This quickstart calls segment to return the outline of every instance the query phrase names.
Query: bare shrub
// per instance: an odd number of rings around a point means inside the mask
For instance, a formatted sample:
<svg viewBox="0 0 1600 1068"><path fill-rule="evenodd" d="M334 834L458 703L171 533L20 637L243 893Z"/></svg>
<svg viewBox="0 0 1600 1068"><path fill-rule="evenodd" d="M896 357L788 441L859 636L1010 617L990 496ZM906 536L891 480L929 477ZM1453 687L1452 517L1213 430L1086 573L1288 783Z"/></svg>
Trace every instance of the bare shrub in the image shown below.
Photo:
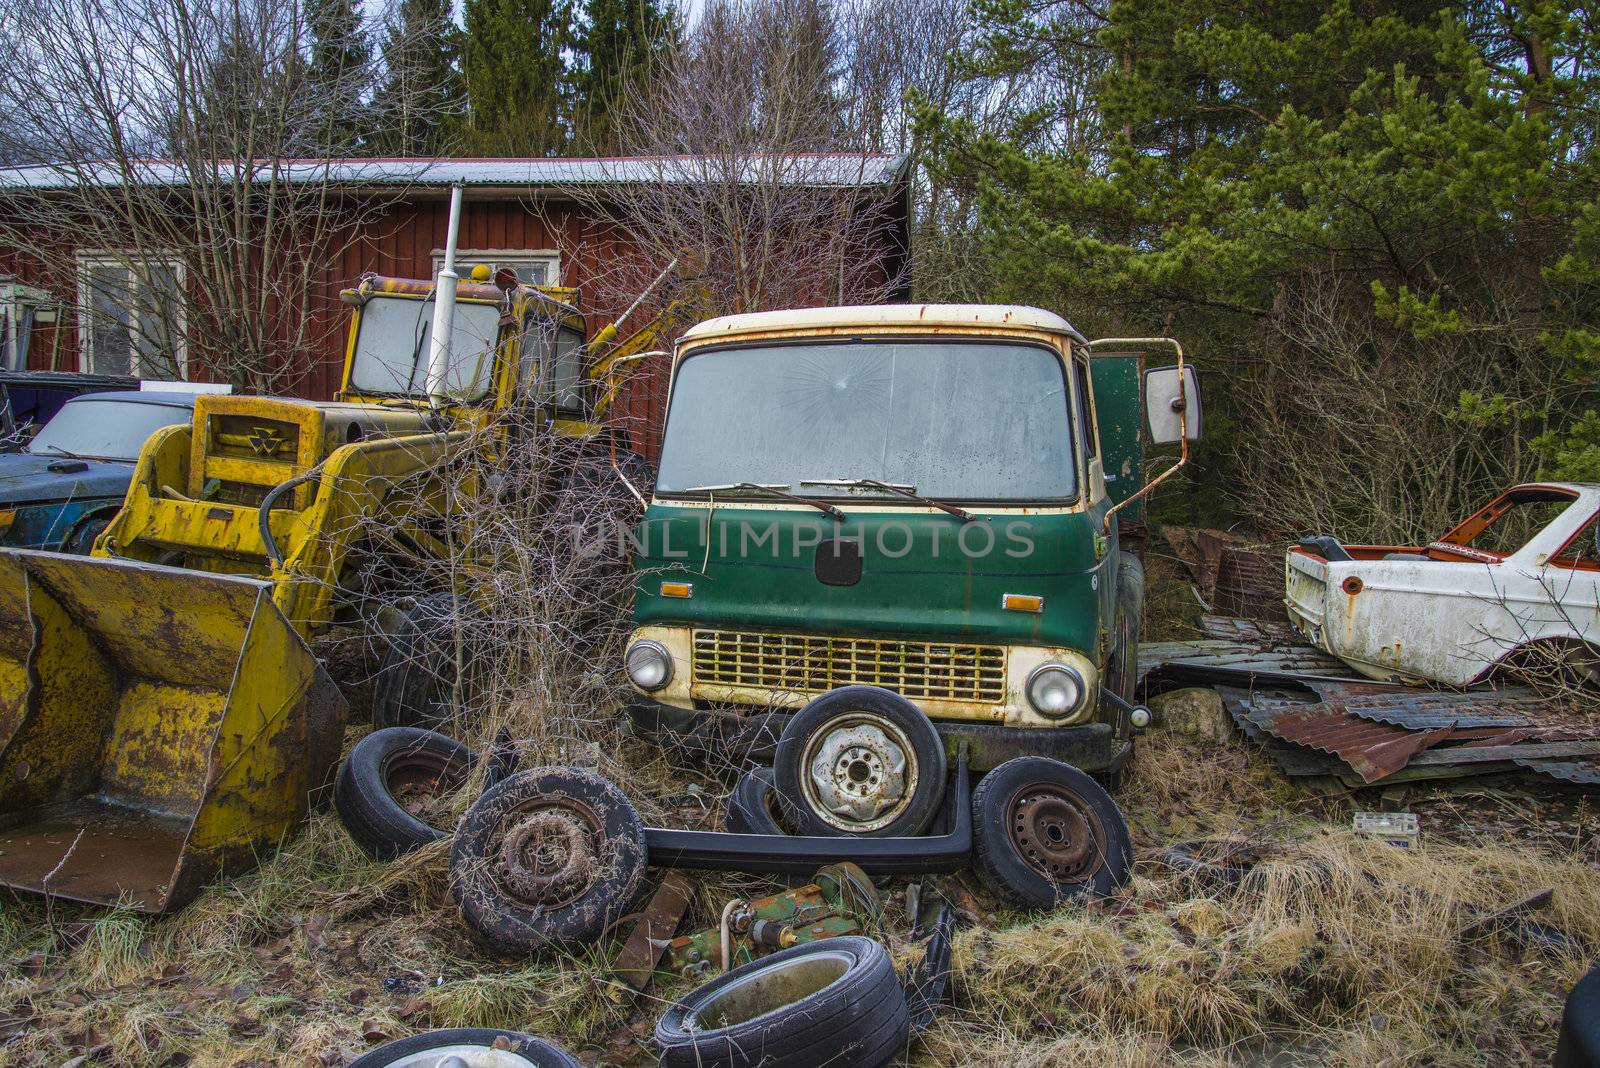
<svg viewBox="0 0 1600 1068"><path fill-rule="evenodd" d="M311 5L305 0L187 0L150 4L104 4L89 0L39 0L7 4L8 39L15 43L0 90L0 109L39 164L10 178L0 193L0 238L10 270L76 304L98 370L137 370L149 377L183 377L190 366L254 392L281 392L296 387L320 341L343 328L337 315L310 313L314 300L337 285L327 271L359 226L385 206L377 197L349 195L363 168L325 158L349 154L353 103L364 98L376 72L361 62L331 70L313 65L305 53Z"/></svg>
<svg viewBox="0 0 1600 1068"><path fill-rule="evenodd" d="M1241 478L1233 493L1245 514L1266 532L1330 532L1350 541L1416 545L1439 537L1495 491L1536 476L1540 457L1528 446L1526 430L1511 417L1463 407L1464 395L1502 396L1512 406L1542 411L1553 407L1563 384L1541 355L1537 333L1516 312L1516 292L1499 293L1484 315L1495 327L1421 336L1388 325L1373 315L1371 292L1351 274L1329 268L1307 270L1283 286L1257 351L1228 377L1241 434L1233 453Z"/></svg>

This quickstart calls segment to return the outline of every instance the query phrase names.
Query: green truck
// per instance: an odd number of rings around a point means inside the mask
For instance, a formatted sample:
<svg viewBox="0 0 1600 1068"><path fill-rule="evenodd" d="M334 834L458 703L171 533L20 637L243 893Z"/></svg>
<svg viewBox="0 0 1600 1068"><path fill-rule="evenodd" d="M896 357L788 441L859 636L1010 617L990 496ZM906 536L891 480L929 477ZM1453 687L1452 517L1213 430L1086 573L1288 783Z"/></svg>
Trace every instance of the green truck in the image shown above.
<svg viewBox="0 0 1600 1068"><path fill-rule="evenodd" d="M1126 829L1102 782L1119 774L1149 713L1133 702L1145 576L1137 550L1144 494L1185 460L1200 425L1198 382L1171 339L1086 339L1059 315L1028 307L987 305L886 305L747 314L707 320L677 344L657 482L636 534L635 628L625 652L635 730L664 744L773 759L734 795L747 801L739 829L760 831L768 783L773 821L800 835L904 837L928 833L946 801L948 773L959 758L982 777L972 795L979 872L1016 898L1044 901L1076 888L1102 892L1126 873ZM1145 481L1147 447L1178 443L1180 456L1157 480ZM1175 366L1146 367L1148 353L1173 353Z"/></svg>

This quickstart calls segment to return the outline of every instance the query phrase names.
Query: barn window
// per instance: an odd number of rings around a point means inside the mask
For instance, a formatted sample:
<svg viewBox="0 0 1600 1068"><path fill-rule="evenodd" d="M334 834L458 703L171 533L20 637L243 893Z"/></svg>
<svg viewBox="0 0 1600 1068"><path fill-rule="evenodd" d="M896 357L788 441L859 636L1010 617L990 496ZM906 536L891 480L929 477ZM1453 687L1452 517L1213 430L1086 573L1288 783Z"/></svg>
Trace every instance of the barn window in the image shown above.
<svg viewBox="0 0 1600 1068"><path fill-rule="evenodd" d="M80 368L91 373L129 375L154 379L185 379L187 348L183 304L185 275L182 264L172 259L131 254L108 253L79 255Z"/></svg>
<svg viewBox="0 0 1600 1068"><path fill-rule="evenodd" d="M473 267L484 263L494 272L502 268L512 268L521 282L532 286L559 284L559 254L552 251L465 249L457 252L457 273L464 279L469 278ZM435 278L443 265L444 253L442 249L435 249L433 255L433 271Z"/></svg>

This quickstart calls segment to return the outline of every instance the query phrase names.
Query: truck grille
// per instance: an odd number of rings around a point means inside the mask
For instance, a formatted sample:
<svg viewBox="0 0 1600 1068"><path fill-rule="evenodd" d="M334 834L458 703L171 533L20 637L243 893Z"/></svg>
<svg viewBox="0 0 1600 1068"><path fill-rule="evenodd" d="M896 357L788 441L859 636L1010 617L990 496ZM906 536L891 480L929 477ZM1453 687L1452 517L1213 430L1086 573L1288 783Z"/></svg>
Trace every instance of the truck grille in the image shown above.
<svg viewBox="0 0 1600 1068"><path fill-rule="evenodd" d="M775 691L822 692L842 685L861 684L885 687L911 699L938 699L998 704L1005 699L1006 656L1004 647L709 630L693 631L692 669L695 683Z"/></svg>

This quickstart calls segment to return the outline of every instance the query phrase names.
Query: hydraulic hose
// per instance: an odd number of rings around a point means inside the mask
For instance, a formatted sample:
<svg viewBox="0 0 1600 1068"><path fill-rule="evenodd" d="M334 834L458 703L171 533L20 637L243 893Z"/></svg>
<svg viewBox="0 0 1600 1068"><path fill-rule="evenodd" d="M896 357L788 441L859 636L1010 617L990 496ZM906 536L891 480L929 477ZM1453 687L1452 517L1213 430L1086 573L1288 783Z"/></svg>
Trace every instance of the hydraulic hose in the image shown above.
<svg viewBox="0 0 1600 1068"><path fill-rule="evenodd" d="M270 528L270 519L271 509L278 499L291 490L307 482L320 477L325 461L272 488L263 496L258 513L258 530L269 561L275 566L281 566L284 558L276 544Z"/></svg>

